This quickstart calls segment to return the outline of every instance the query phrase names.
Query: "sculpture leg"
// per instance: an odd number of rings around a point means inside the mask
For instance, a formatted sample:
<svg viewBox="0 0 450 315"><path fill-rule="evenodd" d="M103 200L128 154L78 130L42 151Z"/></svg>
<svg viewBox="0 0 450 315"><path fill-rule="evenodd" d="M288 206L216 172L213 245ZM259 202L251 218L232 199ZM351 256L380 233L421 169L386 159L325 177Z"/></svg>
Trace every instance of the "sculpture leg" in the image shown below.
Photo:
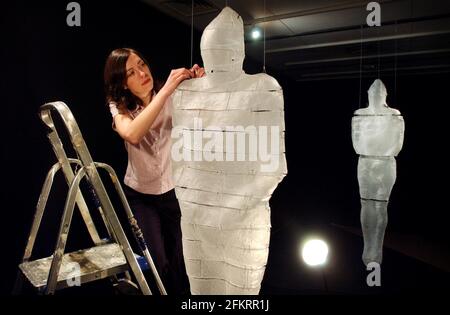
<svg viewBox="0 0 450 315"><path fill-rule="evenodd" d="M362 258L365 265L371 262L376 262L381 265L382 259L382 252L384 236L388 220L387 209L388 202L382 201L367 200L361 199L361 217L360 215L362 229L364 240L364 248Z"/></svg>
<svg viewBox="0 0 450 315"><path fill-rule="evenodd" d="M382 263L382 252L384 235L388 220L387 213L388 200L396 178L396 165L395 158L391 157L382 157L360 156L358 164L358 177L361 200L361 214L360 216L364 241L363 261L366 265L370 262Z"/></svg>

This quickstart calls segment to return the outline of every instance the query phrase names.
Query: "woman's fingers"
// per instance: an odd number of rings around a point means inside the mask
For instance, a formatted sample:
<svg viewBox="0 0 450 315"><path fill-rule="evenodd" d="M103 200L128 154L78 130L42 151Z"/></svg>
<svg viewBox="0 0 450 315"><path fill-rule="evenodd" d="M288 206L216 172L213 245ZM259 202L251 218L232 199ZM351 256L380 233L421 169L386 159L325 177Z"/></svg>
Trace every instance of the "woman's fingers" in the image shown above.
<svg viewBox="0 0 450 315"><path fill-rule="evenodd" d="M178 73L175 76L176 79L183 78L187 78L191 76L191 73L186 71L182 71Z"/></svg>
<svg viewBox="0 0 450 315"><path fill-rule="evenodd" d="M187 76L192 77L194 76L194 72L185 68L177 69L180 71L176 73L179 75L189 75Z"/></svg>
<svg viewBox="0 0 450 315"><path fill-rule="evenodd" d="M199 68L197 71L197 76L195 77L203 77L205 75L205 71L203 67Z"/></svg>
<svg viewBox="0 0 450 315"><path fill-rule="evenodd" d="M191 73L191 77L194 78L199 78L203 76L204 74L204 68L201 67L197 64L196 64L189 70Z"/></svg>
<svg viewBox="0 0 450 315"><path fill-rule="evenodd" d="M181 74L182 73L188 71L186 72L190 72L185 68L178 68L180 69L175 69L171 70L171 72L169 76L170 77L176 76Z"/></svg>
<svg viewBox="0 0 450 315"><path fill-rule="evenodd" d="M177 83L182 78L186 79L192 77L193 75L190 71L184 68L182 68L178 69L172 70L170 75L169 76L168 80L169 82L173 80L175 80Z"/></svg>
<svg viewBox="0 0 450 315"><path fill-rule="evenodd" d="M176 69L173 73L168 81L169 84L173 90L183 81L192 77L192 73L188 70L184 68L180 69Z"/></svg>
<svg viewBox="0 0 450 315"><path fill-rule="evenodd" d="M187 79L193 77L193 73L190 71L186 69L183 69L183 71L180 71L177 75L177 77L181 77L185 79Z"/></svg>
<svg viewBox="0 0 450 315"><path fill-rule="evenodd" d="M200 68L201 67L197 64L193 64L195 65L189 70L193 73L196 74L197 72Z"/></svg>
<svg viewBox="0 0 450 315"><path fill-rule="evenodd" d="M189 75L190 78L199 78L204 76L205 75L205 71L203 67L201 67L197 64L195 64L191 69L181 68L175 69L171 71L171 75L169 76L177 76L183 74L181 73Z"/></svg>

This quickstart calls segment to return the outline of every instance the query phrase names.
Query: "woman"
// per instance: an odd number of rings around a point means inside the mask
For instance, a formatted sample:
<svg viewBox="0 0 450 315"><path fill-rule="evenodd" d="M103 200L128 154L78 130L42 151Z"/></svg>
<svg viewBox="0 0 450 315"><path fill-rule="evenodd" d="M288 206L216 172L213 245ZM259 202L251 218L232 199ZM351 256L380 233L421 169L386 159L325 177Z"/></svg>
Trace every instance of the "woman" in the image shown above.
<svg viewBox="0 0 450 315"><path fill-rule="evenodd" d="M156 266L166 288L168 294L184 294L189 292L189 285L184 264L182 249L180 221L181 213L175 194L171 174L170 142L171 126L171 116L169 100L172 93L183 80L204 76L204 69L196 65L190 70L183 68L172 70L165 84L157 91L148 64L140 53L132 49L122 48L111 52L106 61L104 75L106 97L113 119L113 129L125 140L125 144L128 154L128 164L124 180L124 189L131 208L141 228Z"/></svg>

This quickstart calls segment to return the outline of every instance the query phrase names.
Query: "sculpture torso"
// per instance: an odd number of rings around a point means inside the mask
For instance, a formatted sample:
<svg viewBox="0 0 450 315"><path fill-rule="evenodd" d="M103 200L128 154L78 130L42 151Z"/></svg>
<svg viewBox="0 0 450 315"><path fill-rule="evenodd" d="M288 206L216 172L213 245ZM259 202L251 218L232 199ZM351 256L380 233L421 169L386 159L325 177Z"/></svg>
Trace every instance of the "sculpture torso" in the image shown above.
<svg viewBox="0 0 450 315"><path fill-rule="evenodd" d="M193 152L191 161L173 161L173 175L177 188L177 193L182 194L180 187L188 186L195 189L213 191L220 190L221 193L232 194L233 198L215 198L214 205L223 206L232 206L251 208L260 203L262 199L268 201L273 191L287 172L285 156L284 133L284 114L282 90L275 79L265 74L249 75L242 73L229 80L225 80L224 75L207 77L183 82L173 95L173 126L178 127L183 126L183 135L192 141L183 141L183 150L207 152L219 152L223 160L206 161L202 155L196 162ZM276 159L277 167L272 170L262 167L269 162L259 160L258 155L254 160L249 153L251 144L249 133L244 131L250 127L257 131L259 127L266 127L269 140L272 135L271 126L277 126L279 133L273 136L277 138L278 144L276 152L270 155L272 159ZM195 131L200 131L199 127L205 132L223 134L223 145L208 147L204 140L201 144L193 141ZM193 180L193 170L208 172L212 171L221 172L222 180L213 180L211 175L203 174L203 181L199 179ZM228 127L237 129L241 126L245 134L245 152L239 151L237 138L240 132L229 131ZM227 134L234 139L232 150L227 145ZM271 153L271 142L268 147L268 152ZM232 152L228 161L226 154ZM197 125L201 120L201 126Z"/></svg>
<svg viewBox="0 0 450 315"><path fill-rule="evenodd" d="M396 115L369 115L365 116L359 115L355 115L352 119L352 139L355 152L361 155L382 156L397 156L402 147L404 135L404 122L402 116Z"/></svg>
<svg viewBox="0 0 450 315"><path fill-rule="evenodd" d="M403 118L398 110L388 107L385 102L385 95L369 95L369 107L356 110L352 119L352 140L355 151L360 155L377 156L397 156L401 149L403 144L404 132L404 122ZM383 83L377 79L371 89L374 89Z"/></svg>

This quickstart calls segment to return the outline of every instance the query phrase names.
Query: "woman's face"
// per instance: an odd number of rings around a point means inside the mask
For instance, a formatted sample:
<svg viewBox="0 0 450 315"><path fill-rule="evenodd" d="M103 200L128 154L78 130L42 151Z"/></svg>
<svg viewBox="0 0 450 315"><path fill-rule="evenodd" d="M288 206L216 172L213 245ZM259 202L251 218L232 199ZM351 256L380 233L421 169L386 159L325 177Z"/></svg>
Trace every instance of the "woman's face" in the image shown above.
<svg viewBox="0 0 450 315"><path fill-rule="evenodd" d="M133 94L141 99L145 99L149 95L153 88L153 79L150 70L148 66L140 57L133 53L131 53L127 60L126 65L126 86Z"/></svg>

